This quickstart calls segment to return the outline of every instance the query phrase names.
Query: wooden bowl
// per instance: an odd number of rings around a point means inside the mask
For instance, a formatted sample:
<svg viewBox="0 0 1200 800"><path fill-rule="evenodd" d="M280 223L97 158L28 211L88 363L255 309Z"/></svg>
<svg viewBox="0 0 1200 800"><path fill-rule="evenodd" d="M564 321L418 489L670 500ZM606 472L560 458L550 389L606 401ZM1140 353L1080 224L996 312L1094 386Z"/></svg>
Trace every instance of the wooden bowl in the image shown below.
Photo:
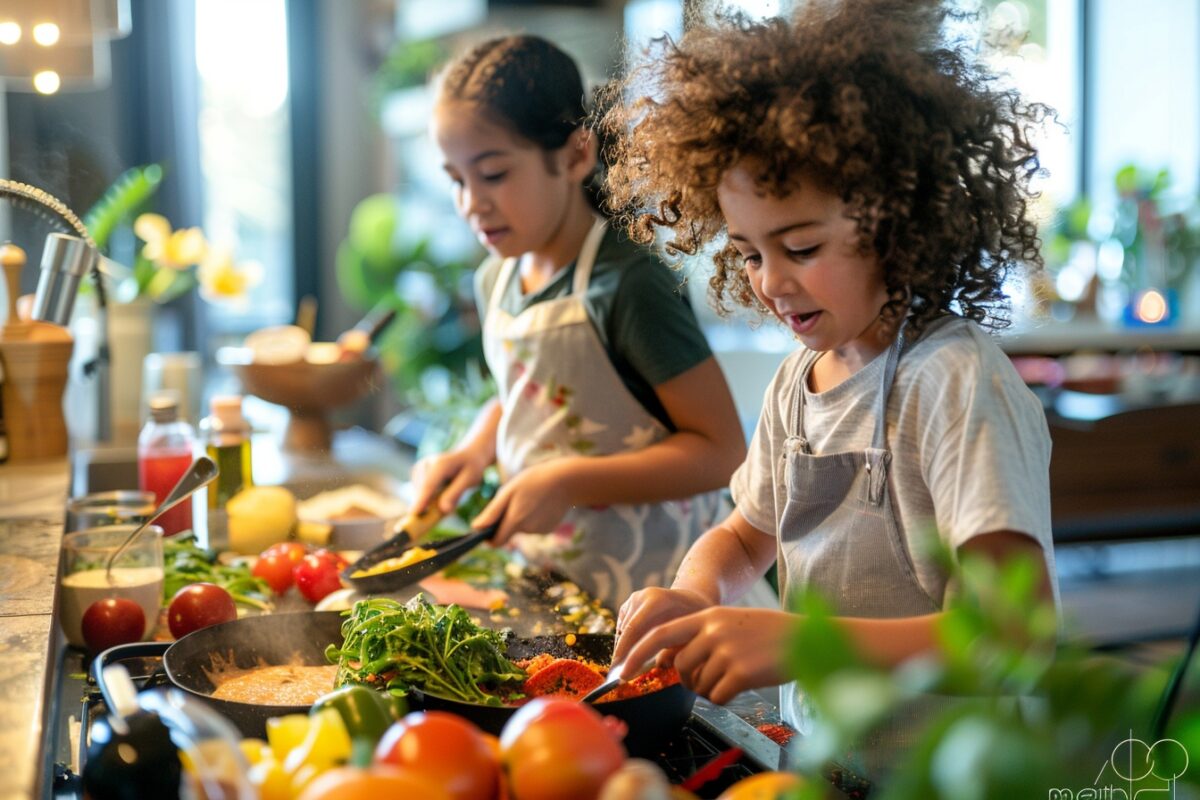
<svg viewBox="0 0 1200 800"><path fill-rule="evenodd" d="M305 362L286 364L245 363L232 365L246 392L289 409L290 418L284 442L285 449L300 451L329 451L333 433L328 416L331 410L353 403L380 386L378 363L373 359L360 359L352 361L321 364Z"/></svg>

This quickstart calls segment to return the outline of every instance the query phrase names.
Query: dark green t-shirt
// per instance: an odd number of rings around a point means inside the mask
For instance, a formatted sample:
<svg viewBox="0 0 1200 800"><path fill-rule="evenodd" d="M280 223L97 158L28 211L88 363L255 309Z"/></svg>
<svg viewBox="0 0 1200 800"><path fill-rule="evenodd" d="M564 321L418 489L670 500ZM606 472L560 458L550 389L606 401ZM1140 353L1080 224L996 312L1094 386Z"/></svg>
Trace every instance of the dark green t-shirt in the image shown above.
<svg viewBox="0 0 1200 800"><path fill-rule="evenodd" d="M680 275L671 270L651 250L629 240L624 234L609 227L600 245L583 303L616 372L635 399L672 431L676 429L652 388L679 375L711 356L711 351L692 310ZM575 268L574 262L559 271L547 285L533 294L523 295L516 275L505 289L499 306L514 316L535 304L570 294ZM483 319L502 261L492 258L482 264L476 277L477 301Z"/></svg>

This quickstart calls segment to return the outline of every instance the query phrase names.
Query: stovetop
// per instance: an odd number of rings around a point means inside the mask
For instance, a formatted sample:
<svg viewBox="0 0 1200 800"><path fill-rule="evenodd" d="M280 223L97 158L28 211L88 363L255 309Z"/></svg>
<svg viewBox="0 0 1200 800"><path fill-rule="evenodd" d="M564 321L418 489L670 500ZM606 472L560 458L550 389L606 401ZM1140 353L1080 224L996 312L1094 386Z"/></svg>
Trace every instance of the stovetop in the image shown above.
<svg viewBox="0 0 1200 800"><path fill-rule="evenodd" d="M715 798L739 780L762 771L790 769L788 752L758 730L756 726L780 721L775 707L752 691L739 696L729 707L715 706L702 699L698 700L688 721L678 735L670 739L652 759L662 768L673 784L680 784L718 756L735 746L742 751L741 756L721 769L718 775L693 791L702 799ZM55 800L81 800L82 792L79 776L86 758L87 738L92 722L108 712L103 700L95 685L85 678L85 664L82 654L69 650L64 656L60 677L54 730L55 773L51 798ZM135 683L144 688L169 685L158 668L158 659L131 659L123 662L135 676ZM867 797L868 785L852 780L846 781L844 775L831 773L829 777L847 798Z"/></svg>

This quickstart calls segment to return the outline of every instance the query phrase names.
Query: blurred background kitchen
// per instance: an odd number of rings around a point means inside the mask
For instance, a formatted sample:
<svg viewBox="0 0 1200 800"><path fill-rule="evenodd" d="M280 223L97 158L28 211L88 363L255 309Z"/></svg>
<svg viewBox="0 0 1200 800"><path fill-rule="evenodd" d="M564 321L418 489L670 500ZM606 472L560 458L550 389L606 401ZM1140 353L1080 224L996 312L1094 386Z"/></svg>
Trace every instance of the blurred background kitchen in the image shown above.
<svg viewBox="0 0 1200 800"><path fill-rule="evenodd" d="M40 188L82 216L106 257L107 326L85 284L70 320L75 345L64 410L74 452L116 452L133 445L152 389L178 379L188 390L183 412L195 423L211 396L235 390L280 401L269 386L251 386L223 350L270 326L300 323L316 341L334 342L364 317L396 312L376 340L383 376L338 397L330 413L336 427L380 434L405 449L443 447L490 389L482 371L471 271L484 254L453 210L449 183L427 135L430 72L465 45L497 32L527 31L551 38L577 58L594 84L622 70L622 43L682 31L686 0L4 0L0 2L0 176ZM1059 113L1042 135L1041 203L1047 271L1032 284L1014 284L1013 326L1003 341L1031 385L1043 397L1055 442L1052 477L1059 568L1067 609L1101 647L1172 639L1185 629L1200 599L1200 7L1193 0L985 0L978 24L963 23L963 35L983 37L997 66L1033 100L1044 101ZM704 280L690 285L748 431L757 416L762 389L793 342L775 326L719 320L704 303ZM29 252L20 292L34 293L47 232L72 232L59 215L12 197L0 204L0 233ZM283 398L283 405L248 397L245 413L259 430L280 430L300 398ZM782 15L798 0L734 0L727 4L753 15Z"/></svg>

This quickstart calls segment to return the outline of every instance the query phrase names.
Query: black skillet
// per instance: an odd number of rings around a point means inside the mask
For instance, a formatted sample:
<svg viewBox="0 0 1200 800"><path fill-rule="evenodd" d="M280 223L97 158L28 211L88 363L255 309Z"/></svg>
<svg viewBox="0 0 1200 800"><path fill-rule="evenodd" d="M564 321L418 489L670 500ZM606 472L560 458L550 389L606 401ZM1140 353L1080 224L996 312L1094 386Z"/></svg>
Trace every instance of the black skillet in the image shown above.
<svg viewBox="0 0 1200 800"><path fill-rule="evenodd" d="M249 617L211 626L189 634L175 642L148 642L117 646L96 656L91 671L107 702L111 702L101 674L106 665L128 658L161 656L167 677L173 685L203 701L230 720L245 737L264 738L267 718L308 712L310 706L260 705L212 698L214 687L205 670L212 670L214 657L233 662L238 667L291 664L326 665L325 648L330 643L342 644L342 612L309 612ZM690 714L696 695L679 683L659 691L623 700L595 704L596 711L623 720L629 728L623 744L632 755L649 756L658 753L664 743L680 731ZM602 664L610 663L614 637L606 634L577 634L573 645L567 645L562 635L527 638L509 637L505 652L512 659L528 658L545 652L557 657L576 657ZM484 730L497 734L517 708L468 703L417 691L410 699L416 709L447 710L470 720Z"/></svg>
<svg viewBox="0 0 1200 800"><path fill-rule="evenodd" d="M483 542L491 539L499 528L502 518L491 525L479 530L429 544L414 544L404 531L368 551L356 561L344 569L341 574L342 579L362 594L382 594L399 591L436 572L454 562ZM388 559L400 557L414 546L434 550L436 554L408 566L371 576L353 577L354 572L368 569Z"/></svg>
<svg viewBox="0 0 1200 800"><path fill-rule="evenodd" d="M173 642L147 642L116 646L99 654L92 663L91 672L110 707L112 703L101 675L105 666L127 658L161 656L166 675L174 686L202 700L231 721L245 737L264 738L267 718L299 713L307 715L310 706L253 704L212 698L211 693L216 689L204 670L213 670L215 657L240 668L293 664L326 666L325 649L330 643L342 643L341 625L345 618L340 611L277 614L243 618L200 629Z"/></svg>
<svg viewBox="0 0 1200 800"><path fill-rule="evenodd" d="M680 683L658 691L621 700L599 703L592 706L601 714L614 717L624 722L628 728L623 744L631 756L651 757L661 752L664 745L680 731L690 715L697 695ZM563 635L526 638L509 637L505 654L514 661L545 653L562 658L577 658L601 664L610 664L615 638L610 634L575 634L574 644L567 645ZM416 708L452 712L469 720L485 731L498 735L509 718L517 711L517 707L485 705L442 697L422 691L414 691L410 699Z"/></svg>

